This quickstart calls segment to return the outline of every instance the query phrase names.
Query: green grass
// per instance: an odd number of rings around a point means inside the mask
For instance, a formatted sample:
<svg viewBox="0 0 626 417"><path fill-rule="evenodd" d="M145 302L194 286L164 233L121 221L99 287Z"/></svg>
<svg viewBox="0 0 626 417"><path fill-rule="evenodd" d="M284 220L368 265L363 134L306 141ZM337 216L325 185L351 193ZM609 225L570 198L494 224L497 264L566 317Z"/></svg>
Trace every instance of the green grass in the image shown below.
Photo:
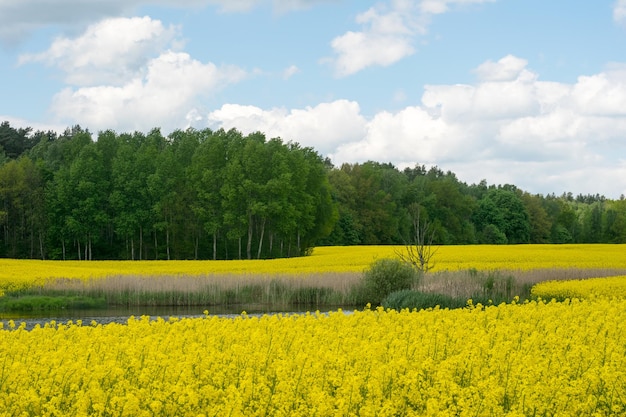
<svg viewBox="0 0 626 417"><path fill-rule="evenodd" d="M103 308L107 305L104 298L95 298L84 296L65 296L31 295L13 296L10 295L0 298L0 312L24 312L37 311L60 310L94 309Z"/></svg>

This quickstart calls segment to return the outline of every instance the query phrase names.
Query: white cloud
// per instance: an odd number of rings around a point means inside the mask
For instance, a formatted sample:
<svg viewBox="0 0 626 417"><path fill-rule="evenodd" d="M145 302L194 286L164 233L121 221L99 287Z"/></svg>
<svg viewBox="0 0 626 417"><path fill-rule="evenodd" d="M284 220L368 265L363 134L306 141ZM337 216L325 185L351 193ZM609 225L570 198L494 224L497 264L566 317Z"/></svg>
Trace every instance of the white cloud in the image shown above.
<svg viewBox="0 0 626 417"><path fill-rule="evenodd" d="M424 0L417 2L406 0L391 0L385 4L379 4L356 16L355 22L362 26L362 31L349 31L344 34L334 38L330 43L336 57L321 61L331 63L338 77L348 76L371 66L389 66L410 55L415 53L414 45L418 36L426 33L431 17L436 14L440 14L450 10L450 5L458 5L489 2L495 0Z"/></svg>
<svg viewBox="0 0 626 417"><path fill-rule="evenodd" d="M292 77L294 75L300 72L300 70L297 66L293 65L291 65L283 71L283 79L288 79Z"/></svg>
<svg viewBox="0 0 626 417"><path fill-rule="evenodd" d="M613 16L614 20L618 23L625 24L626 22L626 0L617 0L614 5L613 10Z"/></svg>
<svg viewBox="0 0 626 417"><path fill-rule="evenodd" d="M525 68L527 65L527 61L523 59L510 55L508 55L495 62L489 60L482 64L474 71L482 81L510 81L518 78L520 74Z"/></svg>
<svg viewBox="0 0 626 417"><path fill-rule="evenodd" d="M125 16L135 11L142 6L155 4L178 8L193 8L211 6L224 13L247 12L258 6L269 2L269 0L161 0L154 1L144 0L0 0L0 41L7 43L16 43L31 33L43 27L54 25L76 28L107 18ZM337 0L272 0L274 10L281 13L308 8L319 3L323 3Z"/></svg>
<svg viewBox="0 0 626 417"><path fill-rule="evenodd" d="M495 63L490 61L479 66L474 72L484 74L475 84L426 86L420 105L410 106L396 112L380 112L368 120L361 113L357 103L339 100L301 109L277 109L265 110L254 106L226 105L208 115L213 127L237 128L245 132L260 131L311 146L332 159L334 163L374 161L395 163L399 168L416 164L439 165L443 170L453 170L462 181L470 183L484 179L497 184L511 183L533 193L601 193L613 199L626 192L626 141L626 89L624 65L613 64L601 73L580 77L573 83L540 81L538 76L526 67L526 61L509 55Z"/></svg>
<svg viewBox="0 0 626 417"><path fill-rule="evenodd" d="M8 121L11 126L15 128L24 127L31 127L33 132L40 131L45 131L43 132L51 131L59 133L65 131L67 125L54 124L50 123L45 123L34 121L27 120L20 118L8 115L0 115L1 122Z"/></svg>
<svg viewBox="0 0 626 417"><path fill-rule="evenodd" d="M360 108L356 102L344 100L338 100L330 103L322 103L314 107L288 110L280 108L264 110L254 106L245 106L233 104L227 104L209 114L208 119L212 126L217 128L222 127L226 129L236 128L246 134L255 131L263 131L267 137L280 137L285 140L291 140L306 146L311 146L321 153L328 154L337 146L348 142L361 140L366 135L366 119L360 113Z"/></svg>
<svg viewBox="0 0 626 417"><path fill-rule="evenodd" d="M142 18L120 18L106 19L88 27L83 35L72 39L64 37L56 39L47 51L37 54L22 55L19 60L21 64L40 61L57 66L66 73L66 83L84 86L105 83L121 85L134 77L137 71L153 57L158 55L163 49L177 44L178 29L173 27L166 28L159 20L144 17Z"/></svg>
<svg viewBox="0 0 626 417"><path fill-rule="evenodd" d="M583 76L579 77L572 94L572 99L577 106L580 113L589 115L608 116L626 116L626 74L618 73L606 72L589 76Z"/></svg>
<svg viewBox="0 0 626 417"><path fill-rule="evenodd" d="M161 127L165 129L175 129L193 118L194 109L200 97L208 95L227 84L236 82L245 77L245 71L235 67L218 68L212 63L205 64L193 59L186 53L169 51L148 62L144 75L139 73L132 79L121 86L104 85L74 89L67 88L55 96L51 110L59 120L78 120L92 129L145 130L154 127Z"/></svg>
<svg viewBox="0 0 626 417"><path fill-rule="evenodd" d="M64 72L66 81L71 85L54 96L50 111L58 123L79 123L94 130L113 129L126 131L139 130L148 130L154 127L173 129L196 124L203 110L201 100L230 84L238 82L247 76L245 70L232 66L218 67L212 63L203 63L176 49L182 45L177 28L173 27L166 28L160 21L145 17L106 19L88 27L84 33L74 38L60 38L54 41L49 49L39 54L22 56L20 60L22 64L41 61L56 66Z"/></svg>

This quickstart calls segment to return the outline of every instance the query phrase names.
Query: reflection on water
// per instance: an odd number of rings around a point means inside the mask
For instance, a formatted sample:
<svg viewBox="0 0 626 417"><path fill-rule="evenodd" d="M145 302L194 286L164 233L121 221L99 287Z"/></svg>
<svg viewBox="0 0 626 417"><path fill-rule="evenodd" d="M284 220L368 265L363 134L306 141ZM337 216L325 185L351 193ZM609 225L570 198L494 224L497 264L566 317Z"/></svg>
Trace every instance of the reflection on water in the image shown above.
<svg viewBox="0 0 626 417"><path fill-rule="evenodd" d="M162 306L110 307L105 309L83 310L70 310L23 312L10 312L0 313L0 322L5 330L9 328L8 321L13 320L17 328L23 321L26 325L26 329L31 329L38 324L42 326L46 323L54 321L58 324L70 321L82 320L84 326L89 326L93 321L99 324L118 323L126 324L130 316L138 318L142 316L149 316L153 319L160 317L167 320L171 317L184 318L204 317L203 310L208 310L210 315L233 318L239 316L245 311L248 316L261 316L265 314L292 313L302 313L319 310L325 312L341 309L341 306L321 308L310 308L294 306L241 305L234 306L214 306L208 307L194 306L190 307L172 306Z"/></svg>

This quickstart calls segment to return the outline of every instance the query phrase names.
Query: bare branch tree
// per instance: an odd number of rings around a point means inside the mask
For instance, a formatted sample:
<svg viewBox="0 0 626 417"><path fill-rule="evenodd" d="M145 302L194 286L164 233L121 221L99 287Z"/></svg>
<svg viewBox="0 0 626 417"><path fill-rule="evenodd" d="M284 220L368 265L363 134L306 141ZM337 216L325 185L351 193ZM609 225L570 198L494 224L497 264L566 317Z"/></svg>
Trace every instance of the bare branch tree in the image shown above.
<svg viewBox="0 0 626 417"><path fill-rule="evenodd" d="M433 257L437 251L439 247L433 247L433 243L435 232L432 223L422 217L421 212L421 208L419 204L415 203L408 208L412 219L412 230L404 252L396 252L401 260L408 263L421 272L426 272L434 267Z"/></svg>

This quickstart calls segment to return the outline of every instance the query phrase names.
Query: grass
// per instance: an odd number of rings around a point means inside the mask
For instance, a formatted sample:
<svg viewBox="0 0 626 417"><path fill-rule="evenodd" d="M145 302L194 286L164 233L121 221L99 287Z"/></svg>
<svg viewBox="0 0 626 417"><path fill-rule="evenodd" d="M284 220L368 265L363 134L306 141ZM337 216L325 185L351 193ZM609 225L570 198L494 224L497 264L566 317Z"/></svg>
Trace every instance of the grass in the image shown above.
<svg viewBox="0 0 626 417"><path fill-rule="evenodd" d="M105 298L95 298L84 296L70 296L30 295L22 296L7 296L0 299L0 311L23 312L55 310L99 309L107 306Z"/></svg>
<svg viewBox="0 0 626 417"><path fill-rule="evenodd" d="M208 308L215 306L259 305L301 307L307 309L338 306L360 308L369 302L362 294L362 273L352 272L337 273L281 274L248 274L162 275L115 275L103 278L83 279L51 279L30 287L7 292L5 297L0 298L0 311L17 311L92 308L111 306L202 306ZM387 307L427 308L437 306L453 308L465 306L468 299L485 304L509 302L516 296L523 300L531 298L531 288L537 283L545 281L579 279L626 275L626 269L601 269L552 268L529 270L498 270L480 271L474 270L427 272L411 291L419 294L397 296L393 304L388 300L382 303Z"/></svg>
<svg viewBox="0 0 626 417"><path fill-rule="evenodd" d="M354 289L360 281L360 273L325 273L323 274L306 274L295 276L280 274L270 275L234 274L180 275L159 275L155 276L135 275L118 275L94 279L52 279L30 287L7 292L7 298L12 299L44 297L81 297L100 300L104 299L107 306L230 306L247 304L305 306L310 307L355 305ZM45 301L41 308L48 305L54 306Z"/></svg>

